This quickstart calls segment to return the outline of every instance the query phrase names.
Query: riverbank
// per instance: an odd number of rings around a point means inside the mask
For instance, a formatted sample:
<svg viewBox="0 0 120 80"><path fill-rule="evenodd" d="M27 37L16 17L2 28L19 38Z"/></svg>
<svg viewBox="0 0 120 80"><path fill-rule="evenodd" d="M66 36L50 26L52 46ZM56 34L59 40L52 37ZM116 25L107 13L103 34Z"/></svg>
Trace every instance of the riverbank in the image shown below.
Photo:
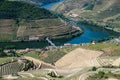
<svg viewBox="0 0 120 80"><path fill-rule="evenodd" d="M39 40L25 41L21 40L23 41L19 41L7 42L0 42L0 47L4 49L20 49L33 48L44 48L48 46L52 46L50 45L49 44L46 40ZM68 41L75 37L79 36L83 33L81 33L78 31L79 32L75 32L74 34L71 35L73 36L69 35L71 36L66 35L66 36L55 37L51 39L55 44L57 46L63 45Z"/></svg>
<svg viewBox="0 0 120 80"><path fill-rule="evenodd" d="M7 45L7 43L11 46L11 45L15 44L15 46L19 47L16 45L18 44L20 45L19 48L28 48L28 47L32 48L34 47L41 48L41 46L44 47L50 44L48 44L44 41L39 41L39 37L44 40L47 37L54 37L52 38L51 38L56 45L63 45L65 43L75 44L86 43L90 42L94 40L98 40L102 38L107 38L110 36L106 33L105 33L102 31L98 29L98 31L94 30L94 28L91 30L89 25L80 25L82 24L77 25L78 27L76 27L70 24L68 26L70 27L64 27L67 23L63 21L63 23L59 23L59 21L54 19L55 20L46 20L42 19L42 20L29 21L28 23L25 23L25 27L23 24L24 27L20 26L18 31L15 32L17 32L17 36L19 40L14 42L7 42L6 41L6 45L3 41L3 43L1 42L0 44L2 45L1 47L5 46L4 45L4 43L6 47ZM82 27L84 31L82 34L82 31L79 29L77 28L81 27L80 28ZM47 28L46 25L47 27L49 23L50 25L54 27L51 27ZM47 36L45 36L42 34L47 34ZM32 31L32 34L36 34L35 35L31 35L31 33ZM43 28L41 29L41 23ZM41 34L39 36L38 33L39 33ZM38 40L33 40L33 39L37 39ZM54 24L56 25L58 26L54 26ZM59 32L61 34L58 34ZM59 24L64 24L62 25ZM47 22L48 24L46 24ZM36 25L37 27L35 27ZM38 27L39 25L40 27ZM43 32L41 33L39 32ZM58 33L56 33L57 31ZM30 38L30 42L29 40ZM43 36L45 37L42 37Z"/></svg>
<svg viewBox="0 0 120 80"><path fill-rule="evenodd" d="M0 41L3 42L10 42L25 41L43 40L47 37L51 37L51 39L55 39L70 38L77 35L81 34L82 32L81 30L74 27L65 22L60 20L61 19L55 18L53 19L47 19L31 20L27 21L29 22L25 21L19 21L19 26L14 26L15 20L11 19L1 19L0 22L1 22L0 25L1 23L0 31L1 35L0 36Z"/></svg>
<svg viewBox="0 0 120 80"><path fill-rule="evenodd" d="M120 33L120 13L119 15L120 11L120 7L119 9L120 5L118 4L120 4L119 0L109 1L103 1L105 0L99 1L86 1L82 0L84 1L75 0L74 2L74 6L70 6L73 5L73 1L71 0L69 1L67 0L62 3L58 4L54 6L53 6L51 10L52 10L65 15L68 17L70 17L78 21L81 21L82 23L85 22L87 24L91 24L95 26L105 27L103 28L116 32ZM94 2L93 3L93 4L90 3Z"/></svg>
<svg viewBox="0 0 120 80"><path fill-rule="evenodd" d="M59 3L65 1L63 0L58 0L60 1L51 2L53 3L45 4L44 4L40 6L46 9L49 9L53 6Z"/></svg>
<svg viewBox="0 0 120 80"><path fill-rule="evenodd" d="M91 21L79 20L78 23L83 24L87 24L97 28L102 30L105 29L103 30L108 30L109 34L113 34L111 36L119 37L120 36L120 32L112 29L113 28L105 27L105 25L103 26L104 25L100 25L100 23L97 24ZM106 24L106 26L107 26L107 25Z"/></svg>
<svg viewBox="0 0 120 80"><path fill-rule="evenodd" d="M67 37L69 36L64 37L63 35L63 38L60 34L60 38L52 39L53 42L58 46L66 44L66 43L75 44L89 43L89 42L98 40L99 41L101 39L107 39L108 41L109 36L108 38L106 34L103 33L111 33L112 35L112 32L104 29L100 27L93 26L87 25L82 25L78 23L76 24L79 26L75 27L75 26L73 27L79 29L80 26L82 28L84 32L82 34L78 34L78 32L76 36L74 32L74 36L73 34L72 37ZM34 48L43 48L47 46L48 46L50 45L46 42L48 41L45 41L41 40L43 41L36 40L38 41L23 41L9 42L2 42L1 41L0 46L5 48L11 46L9 47L13 47L19 49Z"/></svg>

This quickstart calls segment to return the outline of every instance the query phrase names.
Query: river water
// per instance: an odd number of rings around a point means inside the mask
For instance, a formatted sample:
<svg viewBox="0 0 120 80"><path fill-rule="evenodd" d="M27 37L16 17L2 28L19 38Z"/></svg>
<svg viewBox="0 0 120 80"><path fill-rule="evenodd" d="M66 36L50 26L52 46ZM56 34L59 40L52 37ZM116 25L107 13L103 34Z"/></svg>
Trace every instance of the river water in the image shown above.
<svg viewBox="0 0 120 80"><path fill-rule="evenodd" d="M63 0L58 1L60 2L55 2L44 5L42 7L46 9L49 9L53 6L59 3L65 1Z"/></svg>
<svg viewBox="0 0 120 80"><path fill-rule="evenodd" d="M84 33L81 35L70 40L64 43L78 44L81 43L87 43L92 41L93 40L98 40L102 38L106 38L110 36L108 32L101 30L103 31L99 30L95 30L90 27L94 27L93 26L87 25L83 24L85 25L81 24L78 24L79 27L82 28ZM63 0L62 0L59 2L52 3L42 6L44 8L49 9L53 6L59 3L65 1Z"/></svg>
<svg viewBox="0 0 120 80"><path fill-rule="evenodd" d="M113 34L115 33L115 35L117 35L116 33L112 31L103 29L99 27L87 25L88 24L78 24L79 27L83 30L83 34L77 37L75 37L69 40L62 40L64 39L60 40L58 40L52 41L57 45L62 45L66 43L77 44L84 43L88 43L94 40L98 40L102 38L107 38ZM48 41L41 41L43 42L39 41L25 41L23 42L0 42L0 47L5 48L9 46L13 46L14 48L14 45L16 49L20 49L24 48L22 49L29 48L42 48L50 45L46 42ZM56 3L52 3L42 6L43 7L47 9L49 9L56 4L60 3L58 2L54 2ZM64 0L59 1L61 2Z"/></svg>
<svg viewBox="0 0 120 80"><path fill-rule="evenodd" d="M83 34L68 41L67 43L75 44L84 43L88 43L94 40L97 40L95 41L102 39L108 38L110 36L108 31L106 30L100 30L102 29L98 30L97 30L95 26L93 30L92 27L94 26L89 25L85 24L87 25L83 24L78 24L81 29L82 27L83 33Z"/></svg>

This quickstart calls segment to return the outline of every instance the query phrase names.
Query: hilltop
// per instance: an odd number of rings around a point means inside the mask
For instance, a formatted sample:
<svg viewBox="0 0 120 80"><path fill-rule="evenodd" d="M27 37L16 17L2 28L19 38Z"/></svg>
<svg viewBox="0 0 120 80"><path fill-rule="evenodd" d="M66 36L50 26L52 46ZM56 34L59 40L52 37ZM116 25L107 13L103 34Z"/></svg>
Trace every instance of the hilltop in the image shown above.
<svg viewBox="0 0 120 80"><path fill-rule="evenodd" d="M44 40L46 37L50 37L55 39L70 38L77 35L81 34L81 31L66 23L66 22L59 18L49 11L45 9L39 7L33 4L28 3L21 1L11 1L3 0L1 1L0 2L0 41L21 41L38 40Z"/></svg>
<svg viewBox="0 0 120 80"><path fill-rule="evenodd" d="M95 25L101 26L106 28L109 29L119 32L120 32L120 25L119 27L120 23L120 1L118 0L73 0L75 1L71 0L66 0L62 3L58 4L53 7L52 6L52 10L56 11L57 12L65 14L65 15L71 19L72 19L82 22L90 24Z"/></svg>

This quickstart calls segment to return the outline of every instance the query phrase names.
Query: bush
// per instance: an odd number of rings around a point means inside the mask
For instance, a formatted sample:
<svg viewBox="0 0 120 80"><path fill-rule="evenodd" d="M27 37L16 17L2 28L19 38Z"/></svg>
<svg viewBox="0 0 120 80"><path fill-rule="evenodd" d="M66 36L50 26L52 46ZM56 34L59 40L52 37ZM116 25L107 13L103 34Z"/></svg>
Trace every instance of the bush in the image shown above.
<svg viewBox="0 0 120 80"><path fill-rule="evenodd" d="M48 73L48 75L54 78L63 78L65 76L59 75L61 76L57 76L54 72L50 72L52 73Z"/></svg>
<svg viewBox="0 0 120 80"><path fill-rule="evenodd" d="M56 78L58 76L54 75L56 74L52 72L47 74L50 76Z"/></svg>
<svg viewBox="0 0 120 80"><path fill-rule="evenodd" d="M58 78L63 78L65 76L58 76Z"/></svg>
<svg viewBox="0 0 120 80"><path fill-rule="evenodd" d="M103 71L100 71L98 72L99 78L103 78L105 74Z"/></svg>
<svg viewBox="0 0 120 80"><path fill-rule="evenodd" d="M94 67L93 66L92 71L96 71L97 69L98 68Z"/></svg>

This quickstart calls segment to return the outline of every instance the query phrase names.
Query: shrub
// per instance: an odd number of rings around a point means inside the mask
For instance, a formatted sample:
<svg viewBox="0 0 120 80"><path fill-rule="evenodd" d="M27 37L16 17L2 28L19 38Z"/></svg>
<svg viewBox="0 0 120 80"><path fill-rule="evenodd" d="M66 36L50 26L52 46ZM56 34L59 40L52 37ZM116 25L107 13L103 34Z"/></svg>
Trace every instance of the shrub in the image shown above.
<svg viewBox="0 0 120 80"><path fill-rule="evenodd" d="M103 78L105 74L103 71L100 71L98 72L99 78Z"/></svg>
<svg viewBox="0 0 120 80"><path fill-rule="evenodd" d="M94 67L93 66L92 71L96 71L97 69L98 68Z"/></svg>

